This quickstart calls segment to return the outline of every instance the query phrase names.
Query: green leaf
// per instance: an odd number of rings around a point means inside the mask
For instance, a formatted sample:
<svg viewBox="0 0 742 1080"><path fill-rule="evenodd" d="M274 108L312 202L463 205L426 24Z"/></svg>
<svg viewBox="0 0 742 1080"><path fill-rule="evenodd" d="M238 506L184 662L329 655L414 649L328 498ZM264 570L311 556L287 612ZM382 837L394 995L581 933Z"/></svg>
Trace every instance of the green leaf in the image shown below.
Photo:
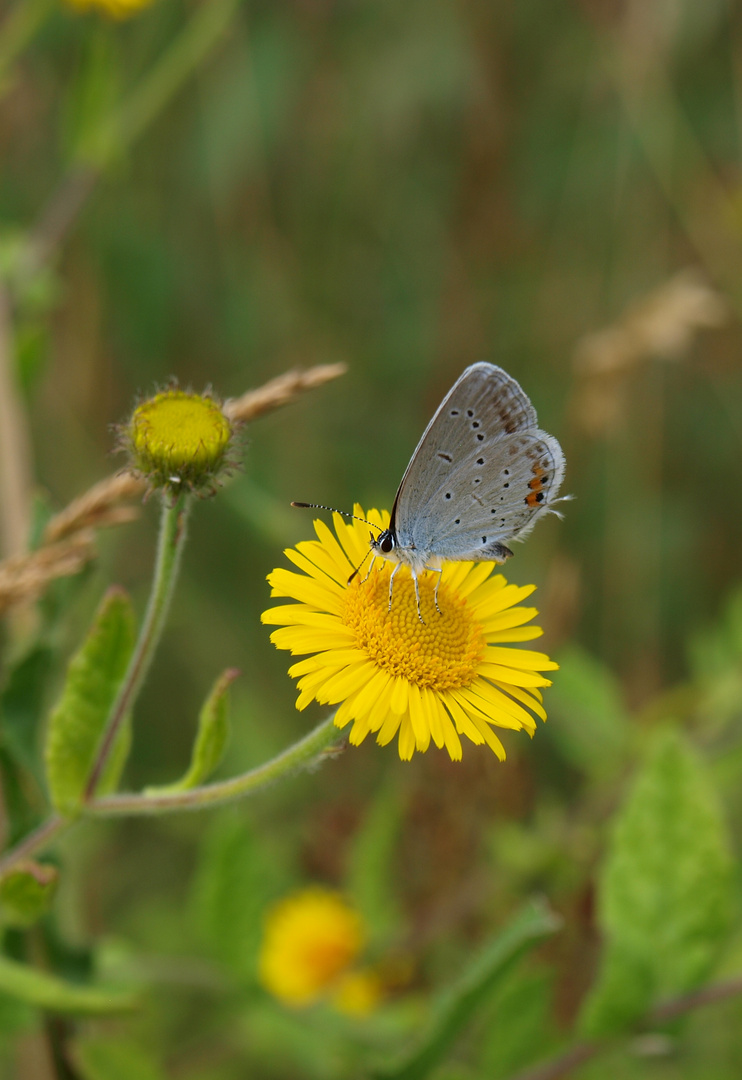
<svg viewBox="0 0 742 1080"><path fill-rule="evenodd" d="M32 968L0 955L0 991L28 1004L53 1012L87 1015L102 1015L132 1010L137 1004L137 998L128 991L82 986L70 983L46 972Z"/></svg>
<svg viewBox="0 0 742 1080"><path fill-rule="evenodd" d="M287 876L282 869L282 858L274 837L265 842L243 817L231 810L216 818L204 837L193 887L190 910L198 935L222 963L241 978L252 983L256 978L258 950L261 938L263 913L268 903L285 889Z"/></svg>
<svg viewBox="0 0 742 1080"><path fill-rule="evenodd" d="M376 1080L423 1080L441 1063L450 1048L477 1011L510 973L514 964L541 940L555 932L561 925L560 919L542 902L533 901L523 907L505 928L484 945L456 984L442 995L433 1010L427 1029L417 1046L396 1066L377 1070L372 1074Z"/></svg>
<svg viewBox="0 0 742 1080"><path fill-rule="evenodd" d="M531 971L529 964L515 970L493 996L490 1006L480 1022L483 1033L483 1044L478 1063L482 1077L508 1077L525 1067L536 1059L543 1060L558 1043L556 1025L553 1019L553 992L554 973L543 966Z"/></svg>
<svg viewBox="0 0 742 1080"><path fill-rule="evenodd" d="M58 872L56 867L28 859L17 863L15 867L0 878L0 919L7 925L18 927L27 927L37 921L49 908L55 895L58 882Z"/></svg>
<svg viewBox="0 0 742 1080"><path fill-rule="evenodd" d="M9 674L0 698L0 715L2 719L2 739L17 762L32 773L37 767L37 733L48 676L51 669L52 654L47 645L36 645L15 664Z"/></svg>
<svg viewBox="0 0 742 1080"><path fill-rule="evenodd" d="M72 1058L82 1080L165 1080L165 1074L145 1051L128 1040L113 1040L100 1037L88 1037L75 1040L72 1046Z"/></svg>
<svg viewBox="0 0 742 1080"><path fill-rule="evenodd" d="M582 772L599 780L616 773L625 759L629 746L630 722L619 684L609 669L585 650L573 645L560 651L559 661L560 665L559 677L549 692L549 714L556 721L548 729L569 762Z"/></svg>
<svg viewBox="0 0 742 1080"><path fill-rule="evenodd" d="M105 724L126 671L134 645L134 618L129 599L123 590L116 588L106 594L89 633L80 650L71 660L61 698L51 715L45 753L48 784L53 805L62 814L73 815L79 807ZM123 765L123 751L119 748L111 758L102 782L103 788L110 789ZM121 737L124 743L130 735L124 731Z"/></svg>
<svg viewBox="0 0 742 1080"><path fill-rule="evenodd" d="M711 972L730 927L732 861L718 800L693 749L676 731L667 730L658 737L618 819L599 889L599 919L607 944L601 975L584 1008L581 1025L588 1035L601 1035L620 1030L637 1020L656 1000L696 988Z"/></svg>
<svg viewBox="0 0 742 1080"><path fill-rule="evenodd" d="M0 699L0 769L5 807L9 822L8 843L14 843L38 824L38 797L33 785L29 785L29 773L42 786L43 782L37 754L38 734L52 659L51 649L44 645L35 645L9 670Z"/></svg>
<svg viewBox="0 0 742 1080"><path fill-rule="evenodd" d="M211 775L221 762L229 735L229 705L228 688L239 674L238 670L232 668L225 671L216 682L199 715L198 729L193 748L190 766L182 778L173 784L146 788L145 794L150 795L158 795L164 793L191 789L201 784Z"/></svg>

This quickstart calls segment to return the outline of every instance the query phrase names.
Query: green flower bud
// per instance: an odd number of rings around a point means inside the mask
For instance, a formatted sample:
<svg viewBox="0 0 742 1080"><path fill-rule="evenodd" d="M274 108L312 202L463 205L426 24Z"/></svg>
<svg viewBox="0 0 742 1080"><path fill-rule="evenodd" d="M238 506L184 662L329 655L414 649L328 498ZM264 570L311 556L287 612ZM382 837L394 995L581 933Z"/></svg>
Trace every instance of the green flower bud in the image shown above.
<svg viewBox="0 0 742 1080"><path fill-rule="evenodd" d="M149 482L151 489L161 489L175 495L187 488L199 495L215 494L221 476L234 467L235 461L230 456L234 439L235 427L222 410L220 403L207 394L196 394L173 387L139 403L122 432L123 447L129 452L131 468Z"/></svg>

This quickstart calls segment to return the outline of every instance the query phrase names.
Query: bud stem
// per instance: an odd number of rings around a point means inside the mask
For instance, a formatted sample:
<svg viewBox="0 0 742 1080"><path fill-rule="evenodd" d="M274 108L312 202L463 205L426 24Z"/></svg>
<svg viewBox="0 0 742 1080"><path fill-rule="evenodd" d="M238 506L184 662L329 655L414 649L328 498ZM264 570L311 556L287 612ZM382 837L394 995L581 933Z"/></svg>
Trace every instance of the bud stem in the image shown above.
<svg viewBox="0 0 742 1080"><path fill-rule="evenodd" d="M150 598L138 640L117 698L111 710L85 790L84 801L88 802L93 797L121 726L127 714L134 704L159 641L172 596L186 534L186 521L192 499L184 492L171 504L163 500L157 555Z"/></svg>
<svg viewBox="0 0 742 1080"><path fill-rule="evenodd" d="M101 817L162 814L180 810L201 809L233 801L253 793L300 770L316 764L323 752L346 737L346 733L334 726L334 713L307 735L264 764L229 779L185 790L150 795L133 793L121 793L98 798L88 805L86 814Z"/></svg>

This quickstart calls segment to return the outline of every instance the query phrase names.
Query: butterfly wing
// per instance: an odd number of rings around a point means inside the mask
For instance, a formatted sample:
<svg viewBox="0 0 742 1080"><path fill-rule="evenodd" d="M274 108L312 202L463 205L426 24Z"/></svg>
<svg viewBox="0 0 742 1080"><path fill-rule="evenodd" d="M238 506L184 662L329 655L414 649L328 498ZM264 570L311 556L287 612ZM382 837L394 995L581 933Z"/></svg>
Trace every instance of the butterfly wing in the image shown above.
<svg viewBox="0 0 742 1080"><path fill-rule="evenodd" d="M538 430L536 412L518 383L499 367L481 362L466 369L442 402L423 435L404 476L395 501L392 522L400 546L455 560L492 559L502 544L525 535L555 499L564 473L564 457L556 438Z"/></svg>

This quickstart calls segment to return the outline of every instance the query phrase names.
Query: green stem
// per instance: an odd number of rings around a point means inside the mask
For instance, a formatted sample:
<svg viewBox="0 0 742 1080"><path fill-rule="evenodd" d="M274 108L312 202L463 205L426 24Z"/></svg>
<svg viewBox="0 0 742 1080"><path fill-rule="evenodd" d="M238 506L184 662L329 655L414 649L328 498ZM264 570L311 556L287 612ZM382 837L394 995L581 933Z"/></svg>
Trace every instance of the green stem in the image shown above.
<svg viewBox="0 0 742 1080"><path fill-rule="evenodd" d="M0 84L6 85L5 80L7 70L15 59L26 47L51 10L54 0L18 0L12 12L5 18L0 29Z"/></svg>
<svg viewBox="0 0 742 1080"><path fill-rule="evenodd" d="M186 790L159 794L116 794L95 799L87 805L85 811L88 816L104 817L163 814L174 811L205 808L233 801L251 794L299 770L310 767L317 762L321 755L344 737L344 733L334 725L333 715L302 739L265 764L230 779Z"/></svg>
<svg viewBox="0 0 742 1080"><path fill-rule="evenodd" d="M72 824L70 820L54 814L26 836L13 847L5 853L0 861L0 877L15 866L19 862L30 857L40 850L44 848L57 836Z"/></svg>
<svg viewBox="0 0 742 1080"><path fill-rule="evenodd" d="M25 247L19 258L19 277L23 282L49 262L72 228L100 178L101 171L111 164L141 136L176 95L197 67L225 34L241 0L209 0L201 4L170 47L124 101L100 123L86 140L85 145L54 193L28 237ZM41 11L54 0L20 0L16 8L20 24L24 8L38 7ZM12 52L0 42L0 74L4 62L18 50L14 44ZM16 32L12 41L21 39Z"/></svg>
<svg viewBox="0 0 742 1080"><path fill-rule="evenodd" d="M83 808L87 817L117 817L143 815L155 815L182 810L206 808L233 801L254 793L296 772L316 765L332 746L344 739L345 733L334 726L334 714L315 728L312 732L266 763L231 779L183 791L158 795L120 794L93 799ZM81 819L65 819L58 815L53 815L0 858L0 874L6 873L20 861L34 855L43 849L62 832Z"/></svg>
<svg viewBox="0 0 742 1080"><path fill-rule="evenodd" d="M184 493L178 497L172 505L163 502L156 563L149 603L136 645L120 690L108 719L85 791L84 800L89 801L93 796L111 752L121 725L136 699L159 641L172 596L186 534L186 521L191 502L191 496Z"/></svg>

